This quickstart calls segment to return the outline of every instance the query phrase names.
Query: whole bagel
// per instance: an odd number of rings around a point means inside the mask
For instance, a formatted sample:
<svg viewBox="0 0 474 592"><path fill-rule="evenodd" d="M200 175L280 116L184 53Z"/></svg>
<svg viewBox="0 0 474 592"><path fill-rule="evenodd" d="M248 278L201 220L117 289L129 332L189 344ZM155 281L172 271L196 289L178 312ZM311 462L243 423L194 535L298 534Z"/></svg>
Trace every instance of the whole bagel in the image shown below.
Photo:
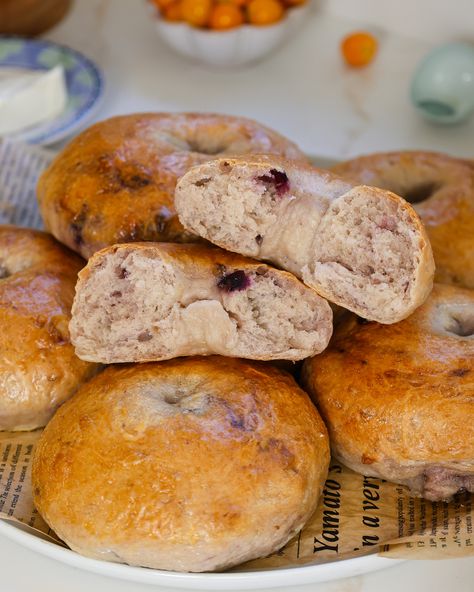
<svg viewBox="0 0 474 592"><path fill-rule="evenodd" d="M96 369L98 365L82 361L76 357L69 338L68 326L77 275L84 263L80 258L59 244L51 237L42 232L9 226L0 226L0 345L2 354L0 358L0 430L31 430L45 425L59 405L72 395L80 384L88 379Z"/></svg>
<svg viewBox="0 0 474 592"><path fill-rule="evenodd" d="M382 325L361 320L352 315L338 325L329 349L304 363L304 381L328 427L333 453L349 467L361 473L408 485L414 494L433 500L447 500L460 490L474 491L474 292L451 286L436 284L426 303L407 319L394 325Z"/></svg>
<svg viewBox="0 0 474 592"><path fill-rule="evenodd" d="M468 161L454 158L442 154L427 152L409 151L366 155L336 166L332 169L339 175L354 182L363 183L391 190L404 198L413 205L425 226L432 246L436 267L435 281L474 288L474 169Z"/></svg>
<svg viewBox="0 0 474 592"><path fill-rule="evenodd" d="M60 408L41 436L33 463L34 501L40 513L59 536L74 550L89 557L161 569L196 572L223 569L277 550L300 529L315 509L328 469L329 447L326 429L309 398L287 373L265 365L231 358L213 357L177 359L164 362L109 367L86 385L67 403Z"/></svg>
<svg viewBox="0 0 474 592"><path fill-rule="evenodd" d="M188 242L196 238L180 225L174 207L174 191L177 180L193 165L207 161L220 155L261 152L279 154L291 159L305 159L295 144L275 132L251 120L223 115L188 113L144 113L116 117L97 123L76 137L57 157L41 177L38 186L38 200L45 227L60 241L87 258L103 247L123 242L154 241Z"/></svg>

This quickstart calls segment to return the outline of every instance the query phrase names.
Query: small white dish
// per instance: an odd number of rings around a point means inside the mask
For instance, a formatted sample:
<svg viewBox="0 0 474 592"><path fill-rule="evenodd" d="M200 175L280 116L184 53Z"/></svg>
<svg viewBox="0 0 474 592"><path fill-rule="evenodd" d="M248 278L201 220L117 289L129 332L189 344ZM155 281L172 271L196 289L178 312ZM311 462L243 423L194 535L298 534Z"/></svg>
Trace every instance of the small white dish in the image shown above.
<svg viewBox="0 0 474 592"><path fill-rule="evenodd" d="M97 66L90 60L80 53L70 48L40 39L29 39L0 35L0 67L47 71L59 65L63 66L67 96L67 100L65 108L57 117L21 131L8 137L32 144L48 145L58 141L70 135L84 124L98 105L104 89L103 77Z"/></svg>
<svg viewBox="0 0 474 592"><path fill-rule="evenodd" d="M218 31L195 28L183 22L167 22L159 16L155 16L156 30L165 43L181 55L196 62L215 67L238 67L258 61L287 42L304 23L310 9L310 2L302 6L292 8L288 10L284 19L272 25L260 26L245 24L230 30Z"/></svg>

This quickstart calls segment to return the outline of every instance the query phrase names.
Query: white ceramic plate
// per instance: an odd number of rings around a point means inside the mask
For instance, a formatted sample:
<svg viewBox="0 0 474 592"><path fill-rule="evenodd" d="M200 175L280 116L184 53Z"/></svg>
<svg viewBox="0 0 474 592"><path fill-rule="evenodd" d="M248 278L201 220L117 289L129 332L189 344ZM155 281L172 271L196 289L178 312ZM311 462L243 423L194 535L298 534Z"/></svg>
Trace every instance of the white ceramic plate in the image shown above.
<svg viewBox="0 0 474 592"><path fill-rule="evenodd" d="M254 590L264 588L297 586L350 577L394 566L401 561L370 555L358 558L292 568L240 572L191 574L142 568L96 560L84 557L68 549L42 539L39 534L35 534L16 525L0 519L0 534L22 546L68 565L91 572L128 581L184 589L225 591L230 590Z"/></svg>

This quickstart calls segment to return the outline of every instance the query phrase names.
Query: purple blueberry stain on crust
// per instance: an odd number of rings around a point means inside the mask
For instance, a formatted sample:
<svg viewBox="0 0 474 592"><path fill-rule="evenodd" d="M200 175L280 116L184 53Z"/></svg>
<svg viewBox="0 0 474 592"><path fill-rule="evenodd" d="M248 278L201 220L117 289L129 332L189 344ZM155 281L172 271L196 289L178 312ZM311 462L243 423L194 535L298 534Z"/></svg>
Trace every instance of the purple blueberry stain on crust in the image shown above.
<svg viewBox="0 0 474 592"><path fill-rule="evenodd" d="M83 229L87 221L88 213L89 208L88 208L87 204L83 204L79 212L75 214L70 223L70 229L74 243L78 248L84 244L83 233Z"/></svg>
<svg viewBox="0 0 474 592"><path fill-rule="evenodd" d="M250 279L243 270L238 270L232 273L224 275L220 278L217 284L218 288L219 288L227 292L241 291L249 287L250 283Z"/></svg>
<svg viewBox="0 0 474 592"><path fill-rule="evenodd" d="M269 173L257 177L257 180L263 183L268 187L274 187L275 191L278 196L282 196L287 193L290 189L290 185L289 180L287 175L284 171L280 171L276 169L270 169Z"/></svg>

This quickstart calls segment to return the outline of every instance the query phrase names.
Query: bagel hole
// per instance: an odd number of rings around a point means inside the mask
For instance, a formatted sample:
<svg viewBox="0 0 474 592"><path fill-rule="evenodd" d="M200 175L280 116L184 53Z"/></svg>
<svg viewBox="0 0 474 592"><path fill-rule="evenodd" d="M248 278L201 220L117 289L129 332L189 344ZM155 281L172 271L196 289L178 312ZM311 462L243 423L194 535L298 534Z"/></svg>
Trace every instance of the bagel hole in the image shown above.
<svg viewBox="0 0 474 592"><path fill-rule="evenodd" d="M460 312L456 312L455 314L451 314L448 324L446 327L447 331L460 337L470 337L474 335L474 310L471 314L463 314Z"/></svg>
<svg viewBox="0 0 474 592"><path fill-rule="evenodd" d="M220 143L209 143L192 140L187 140L188 147L189 151L202 154L209 155L216 155L221 153L225 151L226 147Z"/></svg>
<svg viewBox="0 0 474 592"><path fill-rule="evenodd" d="M200 393L196 392L189 388L170 384L166 387L166 391L163 396L163 400L167 405L179 407L183 413L191 413L203 411L205 407L204 400Z"/></svg>
<svg viewBox="0 0 474 592"><path fill-rule="evenodd" d="M184 387L178 384L172 382L165 385L163 385L163 389L161 390L163 401L169 405L178 405L183 402L183 400L190 396L190 393L187 387Z"/></svg>
<svg viewBox="0 0 474 592"><path fill-rule="evenodd" d="M0 264L0 279L4 279L10 276L11 274L7 268L4 265Z"/></svg>
<svg viewBox="0 0 474 592"><path fill-rule="evenodd" d="M439 189L440 185L434 182L425 182L414 186L405 191L400 194L405 200L411 204L417 204L423 202L429 198Z"/></svg>
<svg viewBox="0 0 474 592"><path fill-rule="evenodd" d="M164 396L164 400L167 404L174 405L178 404L183 397L183 393L182 393L178 391L171 393L167 394Z"/></svg>

